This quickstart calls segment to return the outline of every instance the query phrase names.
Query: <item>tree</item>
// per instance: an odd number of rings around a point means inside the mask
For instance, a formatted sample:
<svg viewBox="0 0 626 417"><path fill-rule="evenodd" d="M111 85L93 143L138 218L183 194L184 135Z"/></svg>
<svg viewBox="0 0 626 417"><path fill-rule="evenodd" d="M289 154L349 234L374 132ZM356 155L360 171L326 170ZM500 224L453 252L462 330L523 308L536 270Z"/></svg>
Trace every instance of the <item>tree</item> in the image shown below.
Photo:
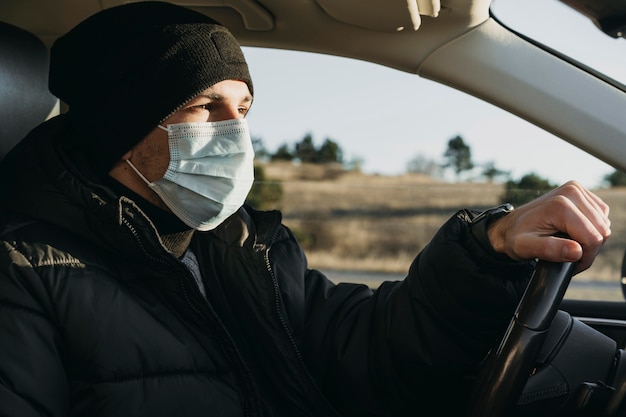
<svg viewBox="0 0 626 417"><path fill-rule="evenodd" d="M261 160L265 160L269 157L269 153L265 147L265 146L262 139L260 138L252 138L252 144L255 155L255 159Z"/></svg>
<svg viewBox="0 0 626 417"><path fill-rule="evenodd" d="M281 200L283 193L282 186L280 182L268 180L265 173L263 166L255 163L254 170L254 175L255 179L252 187L246 199L246 203L250 204L253 207L261 210L276 209Z"/></svg>
<svg viewBox="0 0 626 417"><path fill-rule="evenodd" d="M307 134L301 141L295 144L295 149L294 153L295 157L299 159L303 163L316 163L320 162L318 152L313 142L311 134Z"/></svg>
<svg viewBox="0 0 626 417"><path fill-rule="evenodd" d="M604 177L604 181L608 183L611 187L615 187L626 186L626 173L623 171L615 170L612 174L608 174Z"/></svg>
<svg viewBox="0 0 626 417"><path fill-rule="evenodd" d="M510 177L510 171L504 171L496 168L494 161L490 161L483 165L483 170L482 174L491 184L496 178L503 177Z"/></svg>
<svg viewBox="0 0 626 417"><path fill-rule="evenodd" d="M288 145L284 144L279 147L274 154L269 155L270 161L292 161L296 159L303 163L312 163L316 164L329 163L336 163L343 164L343 151L338 143L327 137L321 147L317 148L313 142L313 138L311 134L306 134L300 142L295 143L292 151Z"/></svg>
<svg viewBox="0 0 626 417"><path fill-rule="evenodd" d="M351 159L346 162L343 163L344 168L348 171L359 172L361 172L363 166L365 162L365 160L361 157L357 156L353 156Z"/></svg>
<svg viewBox="0 0 626 417"><path fill-rule="evenodd" d="M270 160L273 161L292 161L295 157L294 155L289 148L290 147L286 144L282 144L277 150L275 153L270 156Z"/></svg>
<svg viewBox="0 0 626 417"><path fill-rule="evenodd" d="M503 203L508 202L516 206L524 204L551 190L557 186L546 179L541 177L534 173L525 174L519 181L510 180L505 183L505 192L501 199Z"/></svg>
<svg viewBox="0 0 626 417"><path fill-rule="evenodd" d="M439 177L441 168L434 160L423 155L419 154L407 162L406 169L408 173L420 174L424 174L433 177Z"/></svg>
<svg viewBox="0 0 626 417"><path fill-rule="evenodd" d="M325 163L331 163L335 162L339 163L343 163L343 152L339 145L331 139L327 138L319 149L318 154L320 162Z"/></svg>
<svg viewBox="0 0 626 417"><path fill-rule="evenodd" d="M448 147L443 155L448 161L443 166L443 168L453 168L458 179L463 171L470 170L475 167L471 157L471 151L469 146L465 144L461 136L457 136L449 140Z"/></svg>

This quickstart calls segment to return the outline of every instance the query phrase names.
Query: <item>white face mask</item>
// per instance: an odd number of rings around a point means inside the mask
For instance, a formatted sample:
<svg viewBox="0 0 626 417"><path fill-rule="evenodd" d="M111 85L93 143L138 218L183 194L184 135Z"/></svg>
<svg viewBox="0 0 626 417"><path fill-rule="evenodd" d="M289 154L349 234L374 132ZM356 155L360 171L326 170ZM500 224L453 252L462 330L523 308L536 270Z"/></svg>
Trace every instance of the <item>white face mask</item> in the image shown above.
<svg viewBox="0 0 626 417"><path fill-rule="evenodd" d="M212 230L234 213L242 206L252 186L254 178L254 153L246 119L233 119L225 121L169 124L167 128L158 126L168 132L170 163L163 177L155 182L148 181L129 160L125 160L162 200L175 215L192 228L203 231Z"/></svg>

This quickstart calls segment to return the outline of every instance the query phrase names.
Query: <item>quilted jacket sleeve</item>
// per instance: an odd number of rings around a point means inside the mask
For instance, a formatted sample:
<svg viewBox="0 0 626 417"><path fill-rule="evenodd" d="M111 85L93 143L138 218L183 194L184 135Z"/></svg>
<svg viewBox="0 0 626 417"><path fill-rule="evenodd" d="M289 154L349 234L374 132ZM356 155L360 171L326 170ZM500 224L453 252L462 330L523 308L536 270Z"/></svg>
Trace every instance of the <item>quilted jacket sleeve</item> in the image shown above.
<svg viewBox="0 0 626 417"><path fill-rule="evenodd" d="M59 344L59 329L54 323L45 286L33 267L11 242L7 240L0 242L0 332L2 336L0 342L0 415L21 417L40 416L67 416L68 384L61 359L63 354Z"/></svg>
<svg viewBox="0 0 626 417"><path fill-rule="evenodd" d="M309 339L305 340L305 352L318 381L333 403L346 415L415 415L416 411L435 406L440 416L442 411L457 412L462 411L471 383L471 375L506 327L526 286L532 270L532 264L500 258L482 248L470 233L468 212L460 211L447 222L414 261L405 281L384 283L373 293L363 286L329 283L319 272L311 271L308 278ZM327 323L322 329L316 323Z"/></svg>

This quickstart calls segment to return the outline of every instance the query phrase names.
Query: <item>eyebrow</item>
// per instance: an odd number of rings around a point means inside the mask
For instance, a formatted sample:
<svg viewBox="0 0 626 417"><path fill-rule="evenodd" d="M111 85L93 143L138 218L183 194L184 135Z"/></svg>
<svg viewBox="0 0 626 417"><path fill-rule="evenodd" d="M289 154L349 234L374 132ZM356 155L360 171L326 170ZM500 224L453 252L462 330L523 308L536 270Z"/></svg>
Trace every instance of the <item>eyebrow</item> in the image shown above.
<svg viewBox="0 0 626 417"><path fill-rule="evenodd" d="M202 97L217 101L221 101L225 98L220 94L215 93L211 93L209 94L201 94L197 97ZM248 95L243 98L242 102L252 102L253 100L252 95Z"/></svg>

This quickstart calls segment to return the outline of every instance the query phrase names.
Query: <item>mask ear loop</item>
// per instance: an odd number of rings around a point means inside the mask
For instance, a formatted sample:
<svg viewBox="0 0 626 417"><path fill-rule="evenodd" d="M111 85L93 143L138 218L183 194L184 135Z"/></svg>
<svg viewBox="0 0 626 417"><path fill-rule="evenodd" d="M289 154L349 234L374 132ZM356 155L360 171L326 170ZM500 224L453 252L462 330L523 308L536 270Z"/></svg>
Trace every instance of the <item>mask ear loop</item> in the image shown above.
<svg viewBox="0 0 626 417"><path fill-rule="evenodd" d="M137 174L148 186L152 185L152 183L139 171L129 159L124 160ZM157 127L167 132L169 132L168 128L159 124Z"/></svg>
<svg viewBox="0 0 626 417"><path fill-rule="evenodd" d="M124 161L128 163L128 164L137 174L148 186L152 185L152 183L139 171L129 159L127 159Z"/></svg>

